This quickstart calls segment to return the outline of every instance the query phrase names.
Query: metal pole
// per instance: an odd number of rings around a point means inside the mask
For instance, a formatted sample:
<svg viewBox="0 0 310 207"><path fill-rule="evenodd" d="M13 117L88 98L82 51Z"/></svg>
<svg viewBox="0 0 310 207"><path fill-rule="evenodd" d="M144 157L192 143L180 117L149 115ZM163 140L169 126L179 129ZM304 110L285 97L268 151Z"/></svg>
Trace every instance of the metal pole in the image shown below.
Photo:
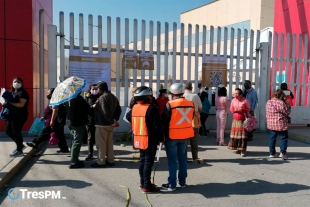
<svg viewBox="0 0 310 207"><path fill-rule="evenodd" d="M58 76L57 69L57 27L54 25L48 25L48 88L55 88L57 84L57 74Z"/></svg>
<svg viewBox="0 0 310 207"><path fill-rule="evenodd" d="M44 111L44 96L45 92L44 81L44 11L42 8L39 12L39 65L40 87L40 97L39 101L40 105L40 112L41 116L43 115Z"/></svg>

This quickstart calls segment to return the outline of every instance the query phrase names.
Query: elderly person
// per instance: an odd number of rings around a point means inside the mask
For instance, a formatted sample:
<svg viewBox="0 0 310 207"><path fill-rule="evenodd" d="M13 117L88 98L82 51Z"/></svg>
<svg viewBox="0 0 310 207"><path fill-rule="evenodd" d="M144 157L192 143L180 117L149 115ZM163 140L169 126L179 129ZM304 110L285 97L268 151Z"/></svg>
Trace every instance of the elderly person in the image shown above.
<svg viewBox="0 0 310 207"><path fill-rule="evenodd" d="M273 95L272 99L269 100L266 104L266 111L267 127L270 131L270 139L269 146L270 154L270 158L273 158L277 156L275 155L276 151L275 148L277 136L279 135L281 139L280 151L280 155L278 156L285 160L287 159L287 155L286 151L287 149L288 135L288 122L290 111L290 104L284 100L286 95L285 95L282 90L276 90Z"/></svg>
<svg viewBox="0 0 310 207"><path fill-rule="evenodd" d="M231 113L233 113L233 118L230 136L230 141L228 145L228 149L235 150L234 154L241 154L242 158L246 156L245 153L247 146L247 133L243 126L243 123L247 115L250 111L250 106L248 100L242 96L242 90L238 88L236 88L234 94L234 98L231 103L230 108Z"/></svg>
<svg viewBox="0 0 310 207"><path fill-rule="evenodd" d="M224 132L226 124L227 118L227 114L230 104L230 102L227 97L227 91L225 87L224 86L218 88L218 95L215 100L216 110L217 130L216 142L221 146L227 146L227 145L224 140Z"/></svg>

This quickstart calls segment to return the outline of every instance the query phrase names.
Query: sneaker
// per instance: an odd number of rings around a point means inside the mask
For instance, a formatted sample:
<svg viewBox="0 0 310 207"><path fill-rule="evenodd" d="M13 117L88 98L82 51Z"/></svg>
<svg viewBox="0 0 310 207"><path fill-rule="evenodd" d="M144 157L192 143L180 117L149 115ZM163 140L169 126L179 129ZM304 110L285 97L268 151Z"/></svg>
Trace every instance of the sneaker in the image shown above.
<svg viewBox="0 0 310 207"><path fill-rule="evenodd" d="M81 161L76 162L78 163L70 164L69 169L75 169L80 168L84 168L84 163L85 162Z"/></svg>
<svg viewBox="0 0 310 207"><path fill-rule="evenodd" d="M281 154L278 156L284 160L287 160L288 158L286 154L279 153Z"/></svg>
<svg viewBox="0 0 310 207"><path fill-rule="evenodd" d="M14 151L8 156L13 157L14 157L18 156L23 155L23 151L18 151L16 150Z"/></svg>
<svg viewBox="0 0 310 207"><path fill-rule="evenodd" d="M242 153L241 154L242 157L246 157L246 154Z"/></svg>
<svg viewBox="0 0 310 207"><path fill-rule="evenodd" d="M186 184L182 185L179 183L178 184L181 188L185 188L186 186Z"/></svg>
<svg viewBox="0 0 310 207"><path fill-rule="evenodd" d="M88 155L85 160L85 161L89 161L95 158L93 156L92 154L88 154Z"/></svg>
<svg viewBox="0 0 310 207"><path fill-rule="evenodd" d="M104 168L108 165L105 164L101 165L96 162L96 163L91 164L91 167L96 168Z"/></svg>
<svg viewBox="0 0 310 207"><path fill-rule="evenodd" d="M113 161L113 163L108 162L107 160L106 163L108 166L114 166L115 165Z"/></svg>
<svg viewBox="0 0 310 207"><path fill-rule="evenodd" d="M177 188L173 188L169 185L171 184L162 184L162 188L165 190L171 191L175 191L176 189Z"/></svg>
<svg viewBox="0 0 310 207"><path fill-rule="evenodd" d="M276 157L275 153L274 155L270 155L269 158L275 158Z"/></svg>
<svg viewBox="0 0 310 207"><path fill-rule="evenodd" d="M152 186L151 188L144 188L142 189L143 193L147 194L150 193L156 193L160 192L160 189Z"/></svg>
<svg viewBox="0 0 310 207"><path fill-rule="evenodd" d="M26 144L30 147L37 149L38 147L38 145L32 142L26 142Z"/></svg>
<svg viewBox="0 0 310 207"><path fill-rule="evenodd" d="M141 191L143 188L143 184L139 184L141 185L139 187ZM156 188L156 185L155 184L151 184L152 186Z"/></svg>

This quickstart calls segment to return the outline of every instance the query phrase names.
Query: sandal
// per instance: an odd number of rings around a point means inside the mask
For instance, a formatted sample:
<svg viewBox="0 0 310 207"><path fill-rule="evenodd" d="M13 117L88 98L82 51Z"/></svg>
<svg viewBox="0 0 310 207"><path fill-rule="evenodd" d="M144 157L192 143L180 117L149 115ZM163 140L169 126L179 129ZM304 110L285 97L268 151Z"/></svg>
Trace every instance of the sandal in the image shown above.
<svg viewBox="0 0 310 207"><path fill-rule="evenodd" d="M222 146L227 146L227 144L223 142L219 142L219 145Z"/></svg>

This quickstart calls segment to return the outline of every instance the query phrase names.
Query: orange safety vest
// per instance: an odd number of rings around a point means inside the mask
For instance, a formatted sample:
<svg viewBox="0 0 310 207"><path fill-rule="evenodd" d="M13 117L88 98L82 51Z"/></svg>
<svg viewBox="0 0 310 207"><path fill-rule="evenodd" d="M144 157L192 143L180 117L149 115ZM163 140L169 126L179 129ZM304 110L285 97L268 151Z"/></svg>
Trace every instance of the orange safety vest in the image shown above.
<svg viewBox="0 0 310 207"><path fill-rule="evenodd" d="M171 118L169 128L169 135L170 139L187 139L193 137L194 137L194 130L192 126L192 123L194 111L194 106L193 102L189 101L182 97L168 102L170 104L171 112Z"/></svg>
<svg viewBox="0 0 310 207"><path fill-rule="evenodd" d="M145 119L146 113L150 105L151 104L141 104L137 103L139 104L134 105L132 111L132 122L131 120L133 135L134 133L134 147L140 149L144 150L148 148L148 132Z"/></svg>

